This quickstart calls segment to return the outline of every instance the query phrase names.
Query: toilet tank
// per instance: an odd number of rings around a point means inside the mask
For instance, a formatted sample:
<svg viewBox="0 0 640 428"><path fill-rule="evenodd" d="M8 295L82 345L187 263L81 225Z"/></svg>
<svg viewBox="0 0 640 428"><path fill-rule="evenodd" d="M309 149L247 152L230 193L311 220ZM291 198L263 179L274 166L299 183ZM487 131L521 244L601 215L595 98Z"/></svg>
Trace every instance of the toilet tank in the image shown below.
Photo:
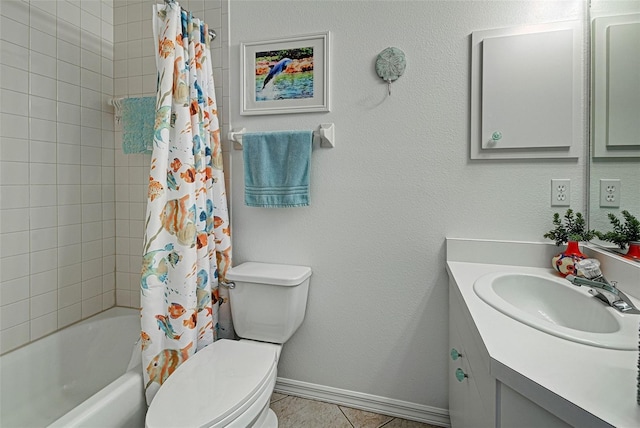
<svg viewBox="0 0 640 428"><path fill-rule="evenodd" d="M246 262L230 269L227 273L226 278L235 283L235 287L230 289L230 304L235 332L242 338L274 343L284 343L289 339L302 323L305 314L311 268L304 266L273 264L253 262Z"/></svg>

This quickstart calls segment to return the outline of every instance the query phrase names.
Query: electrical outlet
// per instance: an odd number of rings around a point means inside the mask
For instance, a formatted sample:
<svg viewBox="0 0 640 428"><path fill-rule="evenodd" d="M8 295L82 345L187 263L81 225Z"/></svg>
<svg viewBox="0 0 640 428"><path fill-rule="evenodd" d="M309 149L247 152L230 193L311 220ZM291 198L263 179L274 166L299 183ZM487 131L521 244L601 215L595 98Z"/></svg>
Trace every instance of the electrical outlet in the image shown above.
<svg viewBox="0 0 640 428"><path fill-rule="evenodd" d="M600 207L605 207L616 208L620 207L621 180L617 179L600 179Z"/></svg>
<svg viewBox="0 0 640 428"><path fill-rule="evenodd" d="M566 207L570 206L570 179L551 179L551 206L559 206Z"/></svg>

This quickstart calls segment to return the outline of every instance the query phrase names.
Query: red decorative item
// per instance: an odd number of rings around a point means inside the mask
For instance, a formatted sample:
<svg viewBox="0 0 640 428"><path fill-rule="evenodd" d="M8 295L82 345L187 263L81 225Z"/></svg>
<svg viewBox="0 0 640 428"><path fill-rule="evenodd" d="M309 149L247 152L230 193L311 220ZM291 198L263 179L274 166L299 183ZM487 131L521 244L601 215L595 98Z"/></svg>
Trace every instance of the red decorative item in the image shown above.
<svg viewBox="0 0 640 428"><path fill-rule="evenodd" d="M580 250L577 241L568 241L566 250L552 258L552 265L562 276L573 275L575 274L575 263L587 258Z"/></svg>
<svg viewBox="0 0 640 428"><path fill-rule="evenodd" d="M629 242L629 247L627 253L623 256L626 258L632 259L633 260L640 261L640 242L636 241L631 241L633 242Z"/></svg>

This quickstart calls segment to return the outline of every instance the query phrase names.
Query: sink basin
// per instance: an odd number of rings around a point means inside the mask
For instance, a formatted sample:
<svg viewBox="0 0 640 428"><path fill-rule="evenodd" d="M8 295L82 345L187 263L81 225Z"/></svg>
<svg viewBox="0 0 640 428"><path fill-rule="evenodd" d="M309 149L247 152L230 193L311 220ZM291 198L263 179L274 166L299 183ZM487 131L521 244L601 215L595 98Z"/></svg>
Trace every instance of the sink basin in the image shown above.
<svg viewBox="0 0 640 428"><path fill-rule="evenodd" d="M576 342L599 347L626 350L637 350L637 322L640 318L636 315L622 314L607 306L586 292L585 287L574 286L566 280L550 276L514 273L492 273L481 277L476 280L473 287L476 294L487 304L504 314L531 327L555 336Z"/></svg>

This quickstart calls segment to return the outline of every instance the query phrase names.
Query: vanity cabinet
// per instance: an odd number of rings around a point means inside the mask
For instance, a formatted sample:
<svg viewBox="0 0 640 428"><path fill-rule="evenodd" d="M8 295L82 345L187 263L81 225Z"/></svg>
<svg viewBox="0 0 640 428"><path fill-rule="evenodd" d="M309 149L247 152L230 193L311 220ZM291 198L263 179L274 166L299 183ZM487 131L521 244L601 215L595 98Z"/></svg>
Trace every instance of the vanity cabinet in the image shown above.
<svg viewBox="0 0 640 428"><path fill-rule="evenodd" d="M484 345L481 337L454 282L450 281L449 296L449 374L449 411L452 428L471 427L475 428L486 427L523 428L527 427L564 428L571 426L524 396L519 392L502 383L491 374L491 359ZM518 352L515 344L513 352Z"/></svg>

